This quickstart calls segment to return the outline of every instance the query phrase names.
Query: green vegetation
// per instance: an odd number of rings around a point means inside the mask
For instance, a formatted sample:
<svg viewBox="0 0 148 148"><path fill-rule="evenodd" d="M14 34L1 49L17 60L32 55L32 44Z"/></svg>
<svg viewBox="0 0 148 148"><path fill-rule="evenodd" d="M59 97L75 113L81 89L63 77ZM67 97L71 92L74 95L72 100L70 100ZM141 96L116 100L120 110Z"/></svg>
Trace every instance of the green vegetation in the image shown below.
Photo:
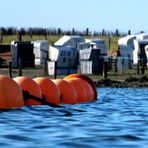
<svg viewBox="0 0 148 148"><path fill-rule="evenodd" d="M49 45L51 45L63 36L59 36L53 35L52 36L46 35L48 36L40 35L33 35L31 36L27 35L23 35L22 38L23 41L27 41L40 40L44 40L46 36L47 41L48 39ZM83 38L101 38L106 40L107 44L108 44L109 54L113 54L117 49L118 48L117 46L117 42L119 38L120 37L116 37L100 36L86 36ZM17 40L18 40L18 36L16 35L4 35L3 38L3 43L5 44L9 44L12 42L10 41Z"/></svg>
<svg viewBox="0 0 148 148"><path fill-rule="evenodd" d="M44 40L45 38L45 36L41 35L35 35L31 36L27 35L23 35L22 38L23 41L27 41L40 40ZM18 40L18 36L16 35L6 35L8 36L3 36L3 43L6 43L10 44L12 42L10 41L17 40ZM48 40L50 45L59 39L61 36L47 36L47 40Z"/></svg>
<svg viewBox="0 0 148 148"><path fill-rule="evenodd" d="M116 52L118 48L118 44L117 43L119 38L128 34L121 34L117 29L116 32L107 32L103 29L102 32L98 32L90 33L88 28L87 30L82 32L76 31L73 27L72 31L64 31L59 28L58 29L54 29L34 28L30 28L26 29L22 28L23 29L18 30L15 28L0 28L0 42L4 44L10 44L12 40L13 41L19 40L21 36L21 41L25 41L44 40L48 40L49 45L52 45L64 35L79 35L84 37L85 38L100 38L105 39L108 46L108 54L112 56L116 56L115 52ZM147 84L146 84L148 87L148 72L146 68L145 73L146 74L142 74L138 75L137 73L137 69L138 68L134 67L131 69L121 72L115 72L115 68L114 67L108 71L107 79L104 80L111 80L115 81L119 80L125 82L128 78L131 82L131 80L139 79L143 83L143 81L147 80ZM26 76L34 78L34 77L43 76L53 79L55 77L47 75L47 70L45 73L44 70L44 65L40 65L42 66L37 66L34 68L25 68L22 70L22 74ZM98 81L102 81L104 78L104 76L99 74L96 75L92 74L93 75L88 75L90 78L97 82ZM1 74L8 75L9 75L9 69L7 68L1 68ZM16 77L19 73L18 69L13 69L12 72L12 77ZM62 78L65 76L61 75L58 75L57 78ZM107 81L108 84L111 81ZM144 85L143 84L139 84L142 85Z"/></svg>

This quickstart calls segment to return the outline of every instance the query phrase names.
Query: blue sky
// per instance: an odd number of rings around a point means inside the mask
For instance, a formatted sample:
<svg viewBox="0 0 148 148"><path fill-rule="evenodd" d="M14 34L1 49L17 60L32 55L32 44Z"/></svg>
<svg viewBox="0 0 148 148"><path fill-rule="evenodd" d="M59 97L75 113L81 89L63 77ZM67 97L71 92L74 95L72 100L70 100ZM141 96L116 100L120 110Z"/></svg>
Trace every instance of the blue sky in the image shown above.
<svg viewBox="0 0 148 148"><path fill-rule="evenodd" d="M148 0L1 0L0 15L0 26L3 27L18 27L16 28L25 27L25 28L32 27L59 28L66 30L70 30L74 28L78 30L84 30L88 28L92 31L99 31L103 29L110 31L114 31L115 29L119 29L119 31L126 32L130 30L134 33L138 32L142 30L148 33Z"/></svg>

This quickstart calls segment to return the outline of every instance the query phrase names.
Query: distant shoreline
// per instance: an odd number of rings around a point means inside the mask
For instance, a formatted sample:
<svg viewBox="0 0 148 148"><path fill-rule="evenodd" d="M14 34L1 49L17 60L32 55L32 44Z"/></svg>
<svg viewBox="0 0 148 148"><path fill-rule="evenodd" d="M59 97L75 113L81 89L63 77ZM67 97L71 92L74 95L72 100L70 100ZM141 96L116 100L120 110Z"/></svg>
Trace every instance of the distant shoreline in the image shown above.
<svg viewBox="0 0 148 148"><path fill-rule="evenodd" d="M94 82L97 88L98 87L109 87L118 88L122 88L133 87L137 88L141 87L139 88L145 87L145 88L147 87L148 89L148 78L145 76L144 76L140 78L130 77L127 79L123 81L124 80L118 80L104 79L96 81L94 81Z"/></svg>
<svg viewBox="0 0 148 148"><path fill-rule="evenodd" d="M131 75L131 76L125 78L124 76L119 77L115 77L111 78L103 79L99 76L97 75L98 76L89 75L89 76L94 82L97 88L98 87L110 87L119 88L134 87L138 87L142 88L143 87L148 88L148 76L144 75L139 77ZM44 70L43 67L39 67L41 68L33 69L23 69L22 71L22 75L25 76L32 78L38 77L41 76L46 77L50 79L54 79L54 77L52 76L47 75L49 74L44 74ZM0 71L0 75L5 75L9 76L9 69L7 68L1 68ZM12 72L12 77L14 78L18 76L18 69L13 69ZM61 79L66 76L61 75L57 75L57 78Z"/></svg>

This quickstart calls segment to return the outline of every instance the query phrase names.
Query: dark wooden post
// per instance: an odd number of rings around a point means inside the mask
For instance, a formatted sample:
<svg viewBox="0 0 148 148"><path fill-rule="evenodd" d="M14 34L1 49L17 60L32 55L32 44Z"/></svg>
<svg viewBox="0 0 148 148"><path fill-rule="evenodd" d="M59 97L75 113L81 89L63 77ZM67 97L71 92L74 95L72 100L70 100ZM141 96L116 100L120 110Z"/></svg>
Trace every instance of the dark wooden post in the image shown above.
<svg viewBox="0 0 148 148"><path fill-rule="evenodd" d="M32 29L30 27L29 32L30 37L32 40L33 36Z"/></svg>
<svg viewBox="0 0 148 148"><path fill-rule="evenodd" d="M22 35L21 31L18 31L18 35L17 33L18 39L20 41L22 41Z"/></svg>
<svg viewBox="0 0 148 148"><path fill-rule="evenodd" d="M107 74L108 68L107 70L108 66L108 63L105 59L103 62L103 75L104 79L107 79Z"/></svg>
<svg viewBox="0 0 148 148"><path fill-rule="evenodd" d="M142 59L142 63L141 74L145 74L145 64L144 59Z"/></svg>
<svg viewBox="0 0 148 148"><path fill-rule="evenodd" d="M45 76L48 71L48 61L49 60L45 59L44 68L44 74Z"/></svg>
<svg viewBox="0 0 148 148"><path fill-rule="evenodd" d="M48 30L44 29L44 37L46 41L47 39L47 31Z"/></svg>
<svg viewBox="0 0 148 148"><path fill-rule="evenodd" d="M137 73L139 76L140 72L140 66L141 61L140 57L141 59L140 52L138 52L138 56L137 67Z"/></svg>
<svg viewBox="0 0 148 148"><path fill-rule="evenodd" d="M44 66L44 76L47 71L48 73L48 62L49 58L48 51L46 52L47 51L43 51L47 54L46 55Z"/></svg>
<svg viewBox="0 0 148 148"><path fill-rule="evenodd" d="M131 30L128 30L128 35L131 35Z"/></svg>
<svg viewBox="0 0 148 148"><path fill-rule="evenodd" d="M140 72L140 62L138 58L137 65L137 73L139 76Z"/></svg>
<svg viewBox="0 0 148 148"><path fill-rule="evenodd" d="M75 35L75 30L76 29L72 28L72 35Z"/></svg>
<svg viewBox="0 0 148 148"><path fill-rule="evenodd" d="M3 43L3 31L1 29L0 36L0 43Z"/></svg>
<svg viewBox="0 0 148 148"><path fill-rule="evenodd" d="M111 39L109 36L108 43L108 48L110 51Z"/></svg>
<svg viewBox="0 0 148 148"><path fill-rule="evenodd" d="M21 58L17 59L20 61L18 61L19 67L19 76L22 76L22 59Z"/></svg>
<svg viewBox="0 0 148 148"><path fill-rule="evenodd" d="M54 69L54 79L58 78L57 77L57 61L53 61L55 62Z"/></svg>
<svg viewBox="0 0 148 148"><path fill-rule="evenodd" d="M117 57L113 60L115 60L115 66L114 64L115 68L115 72L117 73L118 71L117 64L118 60L117 62Z"/></svg>
<svg viewBox="0 0 148 148"><path fill-rule="evenodd" d="M86 36L89 36L89 28L86 28Z"/></svg>
<svg viewBox="0 0 148 148"><path fill-rule="evenodd" d="M12 77L12 62L9 62L9 75L11 79Z"/></svg>

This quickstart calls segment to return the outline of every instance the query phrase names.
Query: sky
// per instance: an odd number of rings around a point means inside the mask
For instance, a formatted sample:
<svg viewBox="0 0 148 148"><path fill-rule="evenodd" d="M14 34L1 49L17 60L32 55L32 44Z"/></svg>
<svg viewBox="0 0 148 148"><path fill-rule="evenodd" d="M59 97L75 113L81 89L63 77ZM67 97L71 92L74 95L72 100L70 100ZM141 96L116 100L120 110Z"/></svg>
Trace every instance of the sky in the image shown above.
<svg viewBox="0 0 148 148"><path fill-rule="evenodd" d="M87 27L91 31L100 31L104 29L108 31L114 31L117 29L122 32L126 32L130 29L132 33L136 33L141 31L148 32L148 0L0 0L1 5L0 6L0 27L14 27L19 28L23 27L26 28L32 27L55 28L60 28L64 30L70 30L74 28L81 31L86 30Z"/></svg>

